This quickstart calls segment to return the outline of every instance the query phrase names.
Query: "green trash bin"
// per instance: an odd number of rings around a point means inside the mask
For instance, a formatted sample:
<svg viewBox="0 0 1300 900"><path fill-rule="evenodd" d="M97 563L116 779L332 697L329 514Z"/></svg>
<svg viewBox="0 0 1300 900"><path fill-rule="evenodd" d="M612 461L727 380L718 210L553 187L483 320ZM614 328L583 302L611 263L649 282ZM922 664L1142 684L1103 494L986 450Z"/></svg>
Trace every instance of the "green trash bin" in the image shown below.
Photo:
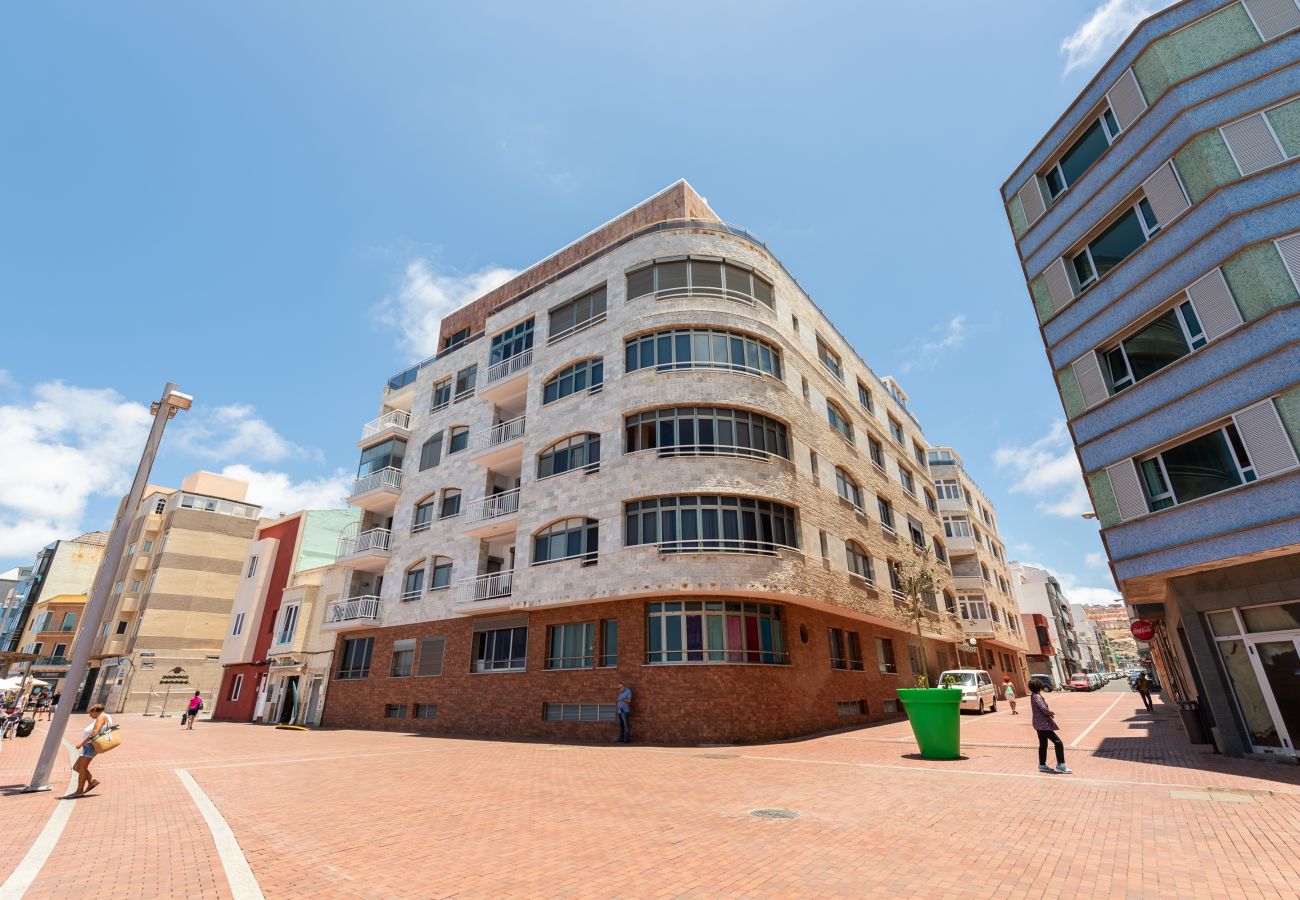
<svg viewBox="0 0 1300 900"><path fill-rule="evenodd" d="M946 760L960 758L960 705L963 692L958 688L914 688L897 690L917 741L920 753L925 759Z"/></svg>

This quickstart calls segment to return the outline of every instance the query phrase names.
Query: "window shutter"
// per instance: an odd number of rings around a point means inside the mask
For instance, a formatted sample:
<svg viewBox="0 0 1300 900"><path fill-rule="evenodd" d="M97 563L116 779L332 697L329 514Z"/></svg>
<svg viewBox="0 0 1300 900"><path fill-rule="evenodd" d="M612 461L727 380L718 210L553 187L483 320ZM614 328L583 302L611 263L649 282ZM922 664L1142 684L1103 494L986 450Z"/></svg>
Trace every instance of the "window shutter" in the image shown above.
<svg viewBox="0 0 1300 900"><path fill-rule="evenodd" d="M1282 161L1285 157L1272 130L1263 114L1257 113L1244 119L1223 126L1220 131L1242 176L1249 175Z"/></svg>
<svg viewBox="0 0 1300 900"><path fill-rule="evenodd" d="M1122 131L1126 131L1129 127L1148 107L1131 67L1123 73L1107 94L1107 99Z"/></svg>
<svg viewBox="0 0 1300 900"><path fill-rule="evenodd" d="M1298 466L1297 454L1283 426L1272 400L1268 399L1234 414L1233 419L1249 454L1257 475L1261 478Z"/></svg>
<svg viewBox="0 0 1300 900"><path fill-rule="evenodd" d="M1146 514L1149 511L1146 496L1140 483L1135 463L1129 459L1105 468L1123 521Z"/></svg>
<svg viewBox="0 0 1300 900"><path fill-rule="evenodd" d="M1045 212L1045 205L1039 185L1037 175L1030 177L1030 181L1021 188L1019 195L1028 225L1034 224Z"/></svg>
<svg viewBox="0 0 1300 900"><path fill-rule="evenodd" d="M1267 41L1300 26L1300 9L1297 8L1295 0L1243 0L1243 4L1248 12L1262 40Z"/></svg>
<svg viewBox="0 0 1300 900"><path fill-rule="evenodd" d="M1142 187L1150 203L1159 224L1162 228L1188 208L1190 204L1185 195L1171 161L1162 165L1143 183Z"/></svg>
<svg viewBox="0 0 1300 900"><path fill-rule="evenodd" d="M1277 240L1275 244L1296 287L1300 291L1300 233Z"/></svg>
<svg viewBox="0 0 1300 900"><path fill-rule="evenodd" d="M1102 374L1096 352L1091 351L1071 364L1083 395L1086 407L1090 408L1103 401L1110 395Z"/></svg>
<svg viewBox="0 0 1300 900"><path fill-rule="evenodd" d="M1059 311L1074 299L1074 292L1067 272L1064 258L1059 258L1045 270L1044 275L1054 311Z"/></svg>
<svg viewBox="0 0 1300 900"><path fill-rule="evenodd" d="M445 638L441 637L433 637L420 640L419 658L417 676L440 676L443 672L443 664L445 652Z"/></svg>
<svg viewBox="0 0 1300 900"><path fill-rule="evenodd" d="M1216 268L1188 287L1186 292L1194 308L1206 336L1207 340L1215 340L1242 323L1243 319L1232 296L1221 269Z"/></svg>
<svg viewBox="0 0 1300 900"><path fill-rule="evenodd" d="M441 455L443 436L442 431L424 442L421 450L420 471L426 470L439 464Z"/></svg>

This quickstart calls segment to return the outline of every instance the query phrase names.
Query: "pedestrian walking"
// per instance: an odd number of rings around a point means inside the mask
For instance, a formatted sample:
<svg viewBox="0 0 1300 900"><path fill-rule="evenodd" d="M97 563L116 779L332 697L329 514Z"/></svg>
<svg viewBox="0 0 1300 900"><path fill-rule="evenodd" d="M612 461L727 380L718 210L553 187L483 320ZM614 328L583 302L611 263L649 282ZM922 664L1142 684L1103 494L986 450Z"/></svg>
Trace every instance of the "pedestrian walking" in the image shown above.
<svg viewBox="0 0 1300 900"><path fill-rule="evenodd" d="M1016 707L1016 697L1015 688L1011 680L1009 675L1004 675L1003 690L1006 699L1010 707L1012 715L1018 715Z"/></svg>
<svg viewBox="0 0 1300 900"><path fill-rule="evenodd" d="M76 745L81 754L74 763L73 768L78 775L78 785L71 797L79 797L99 786L100 781L91 776L89 766L96 753L93 743L94 738L112 726L112 718L105 711L104 704L93 704L87 712L93 721L83 729L82 741Z"/></svg>
<svg viewBox="0 0 1300 900"><path fill-rule="evenodd" d="M199 711L201 711L204 705L201 695L201 691L196 690L192 698L190 698L187 710L183 720L182 724L186 724L185 719L188 719L187 729L192 730L194 722L197 718Z"/></svg>
<svg viewBox="0 0 1300 900"><path fill-rule="evenodd" d="M619 728L619 736L618 741L622 743L630 743L630 726L629 722L630 710L630 705L632 701L632 691L621 682L618 684L617 705L617 716Z"/></svg>
<svg viewBox="0 0 1300 900"><path fill-rule="evenodd" d="M1042 684L1035 680L1030 682L1032 718L1032 724L1038 735L1038 771L1046 773L1057 773L1068 774L1072 771L1065 765L1063 742L1057 734L1058 727L1051 711L1042 693ZM1047 746L1049 741L1054 745L1057 764L1055 770L1047 765Z"/></svg>
<svg viewBox="0 0 1300 900"><path fill-rule="evenodd" d="M1145 672L1141 672L1138 676L1135 683L1135 687L1141 698L1147 711L1153 711L1153 704L1151 698L1151 684Z"/></svg>

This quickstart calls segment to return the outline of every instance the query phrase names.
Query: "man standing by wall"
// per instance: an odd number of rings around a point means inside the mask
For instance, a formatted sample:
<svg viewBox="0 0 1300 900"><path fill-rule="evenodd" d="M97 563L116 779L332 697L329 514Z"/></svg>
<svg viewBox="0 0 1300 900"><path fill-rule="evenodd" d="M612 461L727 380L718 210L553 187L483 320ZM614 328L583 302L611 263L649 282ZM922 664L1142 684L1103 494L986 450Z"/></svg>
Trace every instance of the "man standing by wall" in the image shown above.
<svg viewBox="0 0 1300 900"><path fill-rule="evenodd" d="M620 682L618 686L617 705L617 716L619 728L619 742L630 743L630 727L629 723L630 705L632 698L632 690Z"/></svg>

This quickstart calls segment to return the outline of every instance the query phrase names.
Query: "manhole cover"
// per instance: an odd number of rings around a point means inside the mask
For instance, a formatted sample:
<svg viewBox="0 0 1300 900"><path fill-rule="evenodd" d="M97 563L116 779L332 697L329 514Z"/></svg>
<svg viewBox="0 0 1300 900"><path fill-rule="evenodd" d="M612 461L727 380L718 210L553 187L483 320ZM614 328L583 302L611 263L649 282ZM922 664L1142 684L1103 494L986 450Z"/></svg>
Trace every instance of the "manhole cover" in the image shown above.
<svg viewBox="0 0 1300 900"><path fill-rule="evenodd" d="M761 808L750 811L749 815L753 817L765 819L793 819L799 817L800 813L794 810L782 808Z"/></svg>

